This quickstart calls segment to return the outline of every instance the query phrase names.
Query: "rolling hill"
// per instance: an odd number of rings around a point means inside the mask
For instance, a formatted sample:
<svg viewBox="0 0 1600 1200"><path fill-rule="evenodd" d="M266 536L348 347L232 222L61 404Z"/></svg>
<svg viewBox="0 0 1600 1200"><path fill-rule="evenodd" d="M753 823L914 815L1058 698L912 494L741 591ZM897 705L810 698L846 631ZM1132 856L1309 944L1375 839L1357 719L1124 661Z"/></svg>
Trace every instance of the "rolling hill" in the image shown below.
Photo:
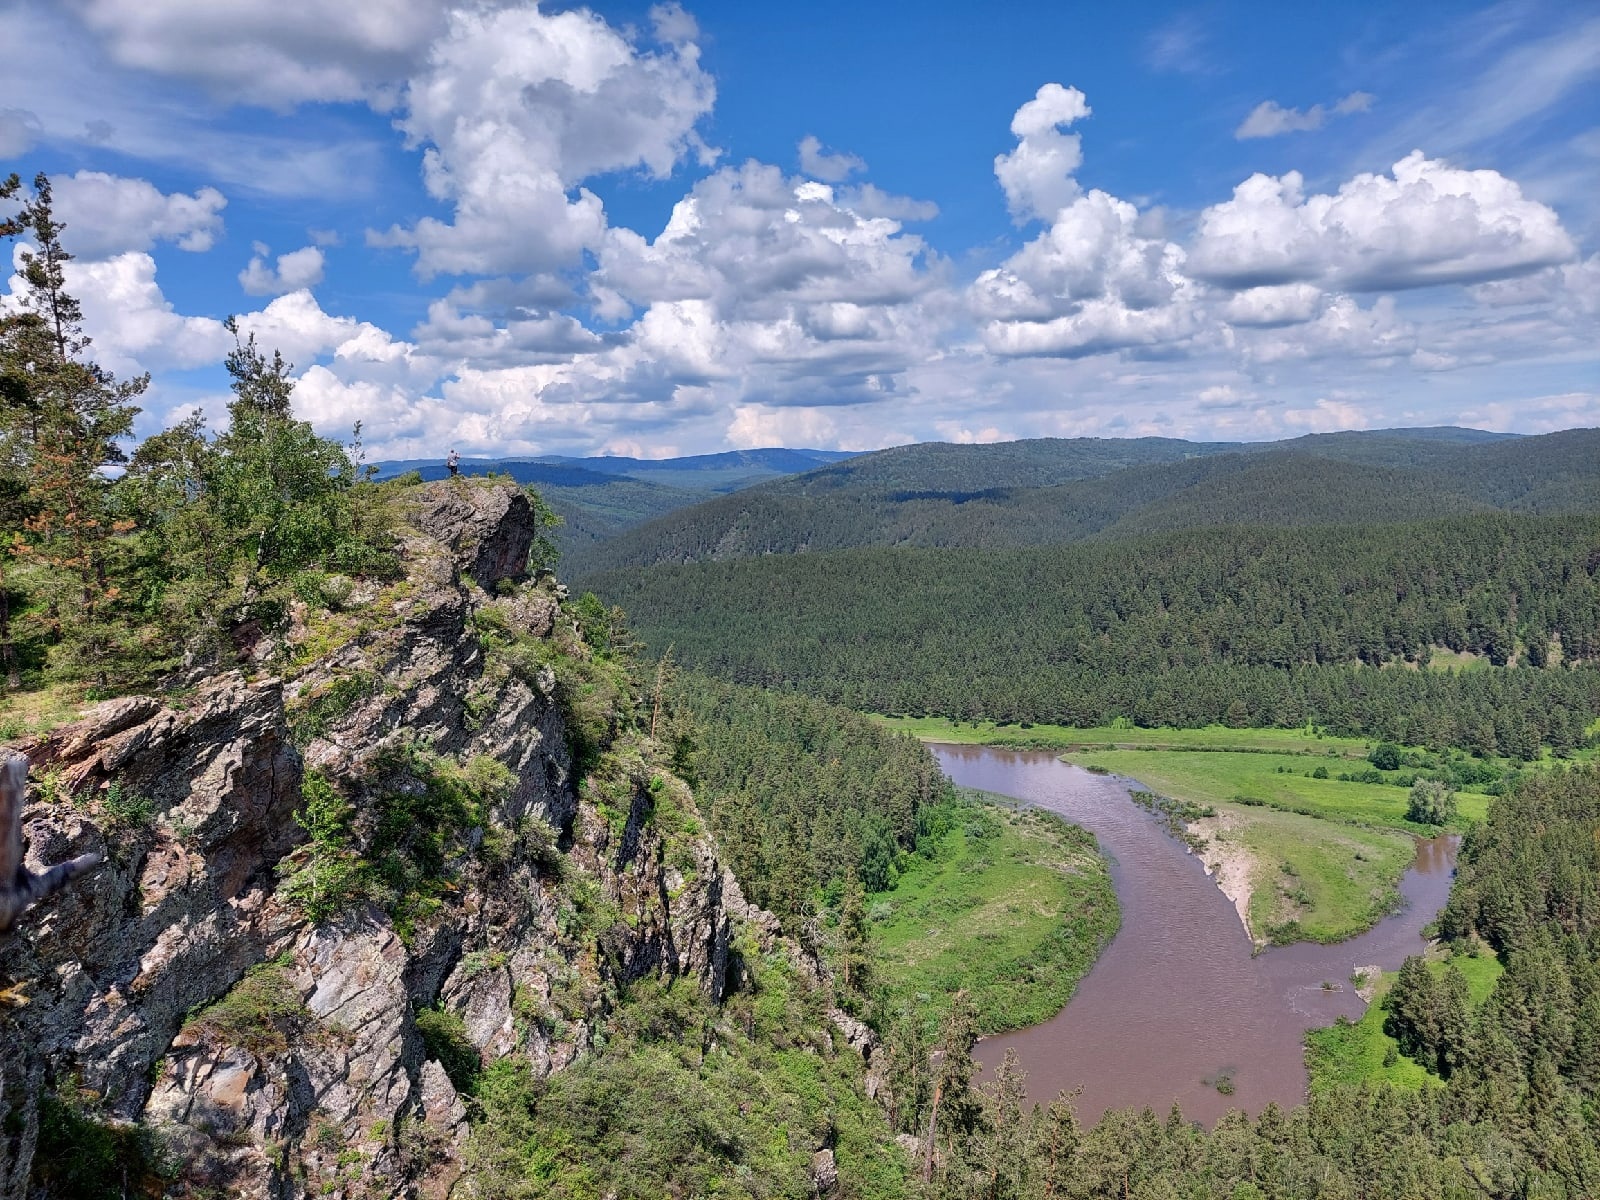
<svg viewBox="0 0 1600 1200"><path fill-rule="evenodd" d="M1024 547L1186 528L1228 525L1328 525L1428 519L1491 510L1552 514L1600 509L1600 430L1580 430L1523 438L1453 428L1345 433L1246 445L1140 439L1131 441L1045 440L986 446L922 445L883 451L682 508L577 551L568 566L574 576L650 565L865 547Z"/></svg>

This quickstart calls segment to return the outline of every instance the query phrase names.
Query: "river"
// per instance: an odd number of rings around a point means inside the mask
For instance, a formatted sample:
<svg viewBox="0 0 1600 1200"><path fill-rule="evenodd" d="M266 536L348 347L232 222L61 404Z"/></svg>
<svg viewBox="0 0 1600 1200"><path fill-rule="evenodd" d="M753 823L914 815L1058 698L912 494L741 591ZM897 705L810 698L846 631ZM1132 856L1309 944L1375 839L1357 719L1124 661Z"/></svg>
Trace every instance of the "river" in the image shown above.
<svg viewBox="0 0 1600 1200"><path fill-rule="evenodd" d="M1452 880L1457 838L1420 839L1417 860L1401 882L1405 908L1356 938L1329 947L1305 942L1256 954L1235 910L1189 850L1128 796L1128 781L1089 773L1048 753L1013 752L973 746L933 745L940 764L954 782L1014 797L1052 811L1094 833L1108 858L1122 916L1121 928L1059 1015L1039 1025L982 1041L977 1056L991 1070L1010 1046L1018 1051L1031 1098L1044 1103L1064 1089L1082 1088L1076 1104L1081 1118L1093 1122L1107 1108L1151 1106L1163 1114L1176 1099L1188 1118L1211 1123L1231 1107L1256 1113L1271 1101L1290 1106L1305 1099L1304 1032L1365 1011L1349 980L1356 966L1376 964L1389 971L1425 947L1420 931L1442 908ZM1224 1096L1210 1081L1231 1076L1234 1092Z"/></svg>

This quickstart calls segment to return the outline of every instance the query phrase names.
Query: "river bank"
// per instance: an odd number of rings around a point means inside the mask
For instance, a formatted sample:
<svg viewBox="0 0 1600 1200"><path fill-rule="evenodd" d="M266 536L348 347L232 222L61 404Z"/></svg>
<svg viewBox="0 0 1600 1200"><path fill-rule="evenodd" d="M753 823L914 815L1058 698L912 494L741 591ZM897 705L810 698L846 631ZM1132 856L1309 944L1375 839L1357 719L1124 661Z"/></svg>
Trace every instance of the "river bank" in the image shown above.
<svg viewBox="0 0 1600 1200"><path fill-rule="evenodd" d="M914 854L891 889L868 898L870 933L890 1012L916 1018L926 1038L934 1038L951 997L964 988L972 1000L981 1033L989 1034L1036 1024L1059 1012L1119 926L1118 904L1108 868L1091 835L1045 810L1020 807L1005 798L967 791L950 827L923 853Z"/></svg>
<svg viewBox="0 0 1600 1200"><path fill-rule="evenodd" d="M1303 1045L1306 1030L1360 1017L1366 1008L1349 979L1359 965L1391 970L1426 944L1420 933L1448 895L1455 845L1450 837L1429 841L1399 885L1405 907L1356 939L1335 945L1304 943L1259 952L1241 932L1239 914L1188 848L1129 798L1124 781L1087 772L1052 755L967 746L934 745L942 767L960 784L1014 796L1052 811L1094 833L1107 856L1122 911L1122 926L1063 1011L1042 1024L982 1042L979 1057L990 1067L1013 1045L1022 1059L1031 1097L1046 1101L1062 1089L1080 1088L1079 1109L1091 1121L1108 1107L1182 1105L1186 1116L1209 1122L1234 1106L1257 1112L1268 1103L1293 1104L1303 1099L1307 1084Z"/></svg>

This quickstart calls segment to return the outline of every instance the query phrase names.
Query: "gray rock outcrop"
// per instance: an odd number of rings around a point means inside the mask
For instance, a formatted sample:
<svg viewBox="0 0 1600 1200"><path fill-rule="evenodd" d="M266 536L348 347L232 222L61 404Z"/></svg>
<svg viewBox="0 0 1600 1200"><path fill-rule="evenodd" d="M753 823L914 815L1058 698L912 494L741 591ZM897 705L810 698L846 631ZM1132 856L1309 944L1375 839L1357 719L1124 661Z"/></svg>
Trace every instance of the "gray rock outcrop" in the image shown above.
<svg viewBox="0 0 1600 1200"><path fill-rule="evenodd" d="M284 635L251 657L254 672L219 673L180 697L114 699L22 749L32 763L32 796L23 816L30 866L97 851L106 861L0 937L0 987L15 985L29 1002L0 1012L0 1200L25 1200L46 1095L75 1097L102 1122L135 1122L158 1133L190 1189L240 1196L446 1196L460 1173L467 1109L417 1018L437 1009L485 1059L518 1054L539 1074L562 1069L583 1053L622 983L647 975L691 979L716 999L727 989L734 914L749 909L703 834L669 857L646 802L632 803L621 830L577 787L557 678L583 650L553 580L524 574L536 528L529 501L512 486L446 481L420 489L404 546L405 578L366 589L338 611L297 608ZM484 801L459 828L391 829L396 795L427 824L432 798L407 762L424 760ZM332 864L369 863L366 893L313 921L307 907L319 854ZM307 780L324 781L345 808L335 849L307 838ZM635 750L620 750L607 786L639 798L662 778ZM413 851L441 857L423 884L378 869ZM501 648L552 641L560 645L513 662ZM693 807L687 789L670 779L678 804Z"/></svg>

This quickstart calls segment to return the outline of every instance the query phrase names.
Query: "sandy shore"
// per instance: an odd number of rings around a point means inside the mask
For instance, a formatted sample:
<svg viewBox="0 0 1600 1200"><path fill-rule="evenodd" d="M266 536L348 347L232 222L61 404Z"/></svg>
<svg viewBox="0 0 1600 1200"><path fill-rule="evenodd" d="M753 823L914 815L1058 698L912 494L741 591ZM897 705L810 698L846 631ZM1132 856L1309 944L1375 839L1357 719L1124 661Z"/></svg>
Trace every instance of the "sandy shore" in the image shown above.
<svg viewBox="0 0 1600 1200"><path fill-rule="evenodd" d="M1380 966L1375 965L1358 966L1353 969L1353 976L1362 978L1363 982L1356 986L1355 990L1360 998L1370 1006L1377 991L1381 978L1382 970Z"/></svg>
<svg viewBox="0 0 1600 1200"><path fill-rule="evenodd" d="M1233 820L1227 813L1220 812L1215 816L1201 819L1187 825L1188 833L1205 843L1197 852L1208 874L1214 877L1220 890L1231 900L1247 935L1255 942L1260 943L1250 926L1249 905L1253 892L1257 863L1253 853L1236 841L1232 840Z"/></svg>

